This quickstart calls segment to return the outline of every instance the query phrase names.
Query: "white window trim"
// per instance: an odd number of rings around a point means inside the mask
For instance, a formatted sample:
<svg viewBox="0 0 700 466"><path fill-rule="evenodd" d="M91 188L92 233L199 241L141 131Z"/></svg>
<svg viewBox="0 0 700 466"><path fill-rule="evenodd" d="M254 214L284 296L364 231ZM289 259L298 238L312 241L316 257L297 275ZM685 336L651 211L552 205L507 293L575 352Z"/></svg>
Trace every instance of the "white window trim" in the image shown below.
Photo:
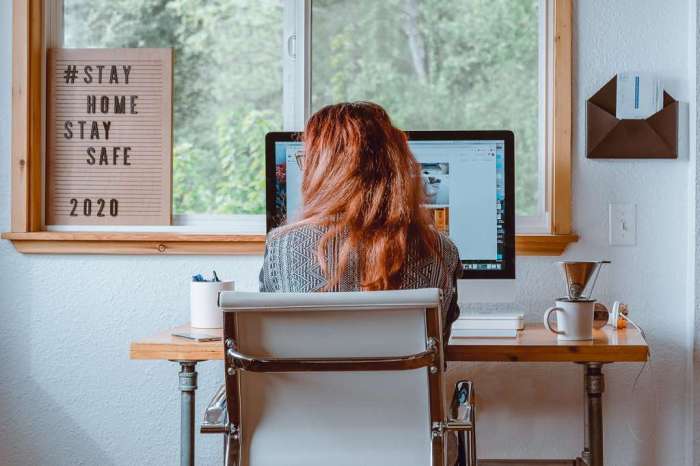
<svg viewBox="0 0 700 466"><path fill-rule="evenodd" d="M302 131L310 114L311 55L310 51L311 41L311 0L287 0L284 4L283 61L283 103L284 127L285 131Z"/></svg>
<svg viewBox="0 0 700 466"><path fill-rule="evenodd" d="M552 125L553 103L554 39L553 35L554 27L554 0L539 0L538 45L539 52L538 65L539 96L538 111L538 204L536 214L528 216L516 216L516 234L550 234L550 217L548 200L547 164L553 148Z"/></svg>

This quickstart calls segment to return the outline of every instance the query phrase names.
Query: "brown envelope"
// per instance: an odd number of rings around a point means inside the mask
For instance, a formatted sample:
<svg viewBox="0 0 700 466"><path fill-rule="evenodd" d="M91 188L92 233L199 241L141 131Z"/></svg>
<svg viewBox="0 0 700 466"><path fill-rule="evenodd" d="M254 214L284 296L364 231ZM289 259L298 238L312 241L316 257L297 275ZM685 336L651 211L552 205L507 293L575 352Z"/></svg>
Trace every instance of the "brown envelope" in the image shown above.
<svg viewBox="0 0 700 466"><path fill-rule="evenodd" d="M615 76L593 96L587 102L587 158L641 159L656 158L677 158L678 102L664 91L664 104L663 109L644 120L620 120L615 117L616 107L616 85L617 79Z"/></svg>

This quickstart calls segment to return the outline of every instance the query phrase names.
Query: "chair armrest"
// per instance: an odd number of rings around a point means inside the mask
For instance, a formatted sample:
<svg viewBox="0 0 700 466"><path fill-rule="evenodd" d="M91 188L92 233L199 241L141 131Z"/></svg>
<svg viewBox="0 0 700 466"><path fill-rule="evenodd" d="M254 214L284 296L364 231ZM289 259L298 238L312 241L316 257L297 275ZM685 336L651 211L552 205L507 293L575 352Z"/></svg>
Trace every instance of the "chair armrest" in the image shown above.
<svg viewBox="0 0 700 466"><path fill-rule="evenodd" d="M261 358L244 354L234 349L233 341L229 339L226 343L226 354L227 362L237 369L253 372L312 372L335 371L377 371L408 370L436 365L439 356L439 352L436 341L431 338L427 343L427 348L424 352L402 356L376 357L319 358Z"/></svg>
<svg viewBox="0 0 700 466"><path fill-rule="evenodd" d="M459 381L456 385L455 390L451 404L450 417L445 425L445 430L460 431L466 431L474 429L475 406L474 405L474 391L473 382L469 381Z"/></svg>
<svg viewBox="0 0 700 466"><path fill-rule="evenodd" d="M205 409L204 416L200 429L200 433L226 433L228 430L228 422L225 385L221 385Z"/></svg>

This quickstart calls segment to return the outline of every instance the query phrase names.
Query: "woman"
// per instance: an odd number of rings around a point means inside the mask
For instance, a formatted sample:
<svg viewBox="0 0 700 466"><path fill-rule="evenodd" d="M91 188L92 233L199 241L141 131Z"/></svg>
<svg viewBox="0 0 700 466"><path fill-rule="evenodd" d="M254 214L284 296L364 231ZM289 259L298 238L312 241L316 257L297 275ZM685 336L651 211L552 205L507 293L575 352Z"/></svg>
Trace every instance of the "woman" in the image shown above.
<svg viewBox="0 0 700 466"><path fill-rule="evenodd" d="M456 281L462 271L458 252L451 240L435 230L430 212L424 207L425 195L420 166L410 151L405 133L394 127L384 108L369 102L331 104L316 112L308 121L303 138L305 153L296 159L302 170L302 213L298 221L271 231L268 235L264 263L261 272L261 292L295 292L385 290L436 287L442 289L444 344L448 341L452 323L458 316Z"/></svg>

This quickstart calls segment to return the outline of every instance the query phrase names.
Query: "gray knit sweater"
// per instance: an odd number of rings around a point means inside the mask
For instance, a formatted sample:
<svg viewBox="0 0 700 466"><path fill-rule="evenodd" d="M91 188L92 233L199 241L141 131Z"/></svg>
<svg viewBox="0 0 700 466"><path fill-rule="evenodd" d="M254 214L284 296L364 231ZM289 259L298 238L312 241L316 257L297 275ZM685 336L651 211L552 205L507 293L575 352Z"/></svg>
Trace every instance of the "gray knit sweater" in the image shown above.
<svg viewBox="0 0 700 466"><path fill-rule="evenodd" d="M318 244L326 229L318 226L307 224L293 224L270 231L267 237L264 262L260 275L260 292L312 292L321 291L326 284L317 256ZM450 239L441 234L439 242L439 256L419 256L414 248L409 247L408 260L401 277L401 289L430 288L440 288L442 292L442 311L445 346L448 340L452 323L459 315L456 291L456 280L460 276L462 268L457 249ZM332 291L357 291L361 288L356 260L351 259L349 265L338 283ZM338 255L337 241L332 241L327 258L329 269L333 267Z"/></svg>

